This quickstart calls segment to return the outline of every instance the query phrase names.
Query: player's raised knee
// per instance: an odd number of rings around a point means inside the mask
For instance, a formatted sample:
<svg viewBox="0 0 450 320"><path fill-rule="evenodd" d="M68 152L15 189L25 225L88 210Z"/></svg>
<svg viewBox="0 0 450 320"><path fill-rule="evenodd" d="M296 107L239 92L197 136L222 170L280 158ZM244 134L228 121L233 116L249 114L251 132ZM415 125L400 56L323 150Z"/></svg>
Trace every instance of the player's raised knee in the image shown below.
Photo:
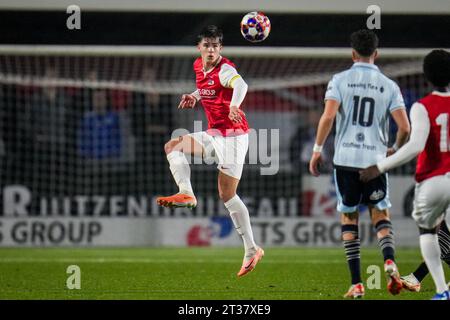
<svg viewBox="0 0 450 320"><path fill-rule="evenodd" d="M165 153L168 154L172 152L179 143L179 140L169 140L164 146Z"/></svg>
<svg viewBox="0 0 450 320"><path fill-rule="evenodd" d="M233 198L234 197L236 193L234 192L229 191L225 190L219 190L219 196L222 201L226 202Z"/></svg>
<svg viewBox="0 0 450 320"><path fill-rule="evenodd" d="M219 191L219 197L221 200L226 202L225 198L226 200L227 196L226 198L226 192L224 192L220 190Z"/></svg>

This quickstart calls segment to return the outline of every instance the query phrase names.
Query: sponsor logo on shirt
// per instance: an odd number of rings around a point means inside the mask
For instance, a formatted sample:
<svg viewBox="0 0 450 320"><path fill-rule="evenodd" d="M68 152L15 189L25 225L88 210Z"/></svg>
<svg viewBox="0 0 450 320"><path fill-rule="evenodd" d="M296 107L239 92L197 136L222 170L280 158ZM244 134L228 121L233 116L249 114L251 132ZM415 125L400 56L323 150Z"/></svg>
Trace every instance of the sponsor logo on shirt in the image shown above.
<svg viewBox="0 0 450 320"><path fill-rule="evenodd" d="M365 139L365 137L363 133L357 133L356 138L357 141L359 142L363 142Z"/></svg>
<svg viewBox="0 0 450 320"><path fill-rule="evenodd" d="M374 85L370 83L347 83L348 88L355 88L368 89L377 90L379 89L378 86ZM384 87L382 91L380 88L381 93L382 92L384 91Z"/></svg>
<svg viewBox="0 0 450 320"><path fill-rule="evenodd" d="M200 88L199 93L203 99L204 98L209 99L207 98L212 98L216 97L216 90L210 89L201 89Z"/></svg>

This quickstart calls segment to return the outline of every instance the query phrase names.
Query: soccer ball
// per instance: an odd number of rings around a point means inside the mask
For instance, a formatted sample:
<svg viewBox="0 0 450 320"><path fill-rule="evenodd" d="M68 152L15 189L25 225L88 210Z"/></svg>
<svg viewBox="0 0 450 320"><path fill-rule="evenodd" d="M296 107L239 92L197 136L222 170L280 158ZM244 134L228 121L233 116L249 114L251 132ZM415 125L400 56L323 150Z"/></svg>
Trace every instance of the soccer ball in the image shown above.
<svg viewBox="0 0 450 320"><path fill-rule="evenodd" d="M251 12L246 14L243 18L241 22L241 33L245 39L251 42L260 42L266 39L270 33L271 27L270 21L268 17L264 13L260 12Z"/></svg>

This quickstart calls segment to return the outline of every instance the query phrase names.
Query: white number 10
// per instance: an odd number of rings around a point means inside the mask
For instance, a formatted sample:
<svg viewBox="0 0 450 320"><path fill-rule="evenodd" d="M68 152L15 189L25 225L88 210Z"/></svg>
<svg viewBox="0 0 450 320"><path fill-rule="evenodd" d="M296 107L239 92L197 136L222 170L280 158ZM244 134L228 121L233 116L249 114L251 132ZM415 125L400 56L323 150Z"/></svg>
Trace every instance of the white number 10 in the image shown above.
<svg viewBox="0 0 450 320"><path fill-rule="evenodd" d="M449 114L443 113L436 118L436 123L441 126L440 135L440 151L443 152L449 152L450 150L450 142L448 138L449 136L449 124L448 120L449 118Z"/></svg>

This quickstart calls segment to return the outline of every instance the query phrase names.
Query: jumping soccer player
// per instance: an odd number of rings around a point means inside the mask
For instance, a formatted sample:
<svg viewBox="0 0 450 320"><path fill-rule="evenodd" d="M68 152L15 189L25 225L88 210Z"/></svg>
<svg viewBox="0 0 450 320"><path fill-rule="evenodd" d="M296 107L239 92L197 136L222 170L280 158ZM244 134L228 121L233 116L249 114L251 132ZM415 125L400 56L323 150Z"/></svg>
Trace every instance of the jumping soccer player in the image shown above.
<svg viewBox="0 0 450 320"><path fill-rule="evenodd" d="M351 286L344 298L361 298L364 294L364 288L361 277L360 266L360 242L358 228L359 215L358 208L360 204L368 205L372 223L375 228L384 259L384 269L388 278L388 291L395 295L403 288L395 261L395 251L394 238L388 210L391 206L388 195L387 174L383 175L368 183L361 183L358 171L386 157L386 153L393 153L393 148L387 148L389 113L399 127L394 147L403 145L407 139L410 129L403 99L398 86L391 80L382 74L374 63L377 56L378 38L374 32L367 30L360 30L351 35L353 65L350 69L335 75L329 83L325 96L325 108L318 125L317 133L309 168L312 175L319 176L318 166L321 161L321 150L332 128L334 120L337 116L336 129L334 162L334 179L338 198L337 209L341 214L342 237L351 277Z"/></svg>
<svg viewBox="0 0 450 320"><path fill-rule="evenodd" d="M157 203L162 206L169 207L183 207L194 208L197 203L190 181L190 167L185 155L195 155L207 158L210 154L209 150L214 150L214 158L218 163L218 190L220 199L224 201L238 234L242 237L245 251L242 267L237 274L240 278L253 270L264 254L263 249L256 245L253 236L248 209L236 193L248 148L248 133L249 129L245 113L239 108L246 95L248 86L236 70L233 63L226 58L221 56L223 33L215 26L208 26L198 37L197 47L201 56L194 62L197 90L190 94L183 94L178 108L193 108L200 99L208 120L208 130L185 135L165 143L165 150L172 174L180 192L171 196L157 198Z"/></svg>
<svg viewBox="0 0 450 320"><path fill-rule="evenodd" d="M435 283L436 293L432 300L450 300L450 291L445 281L445 277L441 260L441 253L437 233L437 228L444 220L448 227L450 223L450 215L445 216L446 210L450 209L450 90L450 53L443 50L434 50L424 58L423 68L425 76L430 83L435 87L435 91L413 104L410 112L412 131L410 141L394 154L361 171L360 175L363 181L370 181L390 169L410 161L418 155L416 171L416 185L415 190L413 216L419 228L421 253Z"/></svg>

